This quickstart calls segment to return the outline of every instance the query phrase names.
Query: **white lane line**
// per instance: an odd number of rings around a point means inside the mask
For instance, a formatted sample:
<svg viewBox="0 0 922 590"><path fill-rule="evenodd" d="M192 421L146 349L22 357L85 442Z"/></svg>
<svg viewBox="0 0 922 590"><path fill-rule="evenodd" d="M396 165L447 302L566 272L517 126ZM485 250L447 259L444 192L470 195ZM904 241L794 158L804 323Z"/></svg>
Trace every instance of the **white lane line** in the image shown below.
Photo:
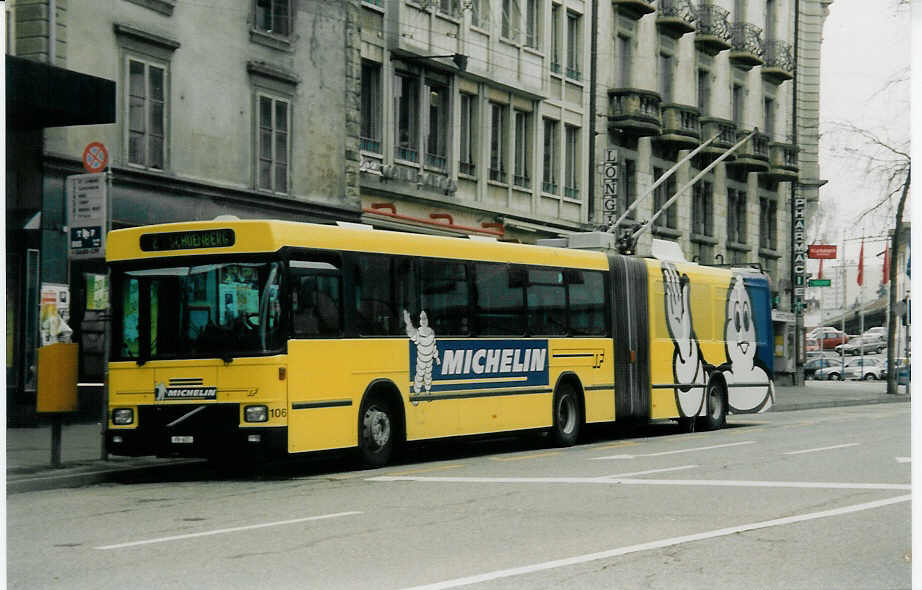
<svg viewBox="0 0 922 590"><path fill-rule="evenodd" d="M459 477L437 476L425 477L403 476L378 476L366 480L376 482L388 482L409 481L435 483L511 483L518 484L541 483L573 483L674 486L709 487L795 488L820 489L904 490L910 490L912 484L863 483L831 482L800 482L741 480L700 480L638 479L615 476L593 477Z"/></svg>
<svg viewBox="0 0 922 590"><path fill-rule="evenodd" d="M897 457L895 458L898 463L911 463L911 457Z"/></svg>
<svg viewBox="0 0 922 590"><path fill-rule="evenodd" d="M142 545L159 543L221 534L277 526L295 524L304 522L321 520L345 516L361 514L363 512L351 511L288 520L208 531L203 532L157 538L111 545L95 547L95 549L102 550L110 550Z"/></svg>
<svg viewBox="0 0 922 590"><path fill-rule="evenodd" d="M614 455L590 458L589 460L633 459L639 457L654 457L693 452L738 446L752 444L757 441L742 441L738 442L703 447L699 447L654 453L632 455L628 454L624 455Z"/></svg>
<svg viewBox="0 0 922 590"><path fill-rule="evenodd" d="M850 444L845 444L816 448L794 451L783 453L786 455L794 455L832 450L851 447L858 446L860 443L848 443Z"/></svg>
<svg viewBox="0 0 922 590"><path fill-rule="evenodd" d="M695 534L670 538L571 557L500 570L423 585L415 586L403 590L442 590L464 586L564 567L650 550L721 537L745 532L858 512L910 501L912 495L904 495L888 499L849 506L835 509L752 523Z"/></svg>
<svg viewBox="0 0 922 590"><path fill-rule="evenodd" d="M617 474L604 476L597 478L600 480L605 480L613 478L620 478L651 474L684 470L697 468L699 465L687 465L675 467L649 470L629 473Z"/></svg>

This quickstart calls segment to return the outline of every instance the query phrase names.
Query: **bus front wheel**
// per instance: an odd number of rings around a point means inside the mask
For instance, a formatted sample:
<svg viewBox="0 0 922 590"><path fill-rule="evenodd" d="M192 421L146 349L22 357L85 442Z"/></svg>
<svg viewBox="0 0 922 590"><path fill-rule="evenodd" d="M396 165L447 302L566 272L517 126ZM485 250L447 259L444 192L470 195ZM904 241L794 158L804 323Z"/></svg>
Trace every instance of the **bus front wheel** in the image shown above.
<svg viewBox="0 0 922 590"><path fill-rule="evenodd" d="M371 467L379 467L388 463L393 451L395 442L396 424L393 408L386 401L379 396L373 396L366 399L359 416L359 451L361 460L364 465Z"/></svg>
<svg viewBox="0 0 922 590"><path fill-rule="evenodd" d="M571 384L562 384L554 395L553 408L553 424L551 432L554 443L558 446L571 446L576 443L579 433L581 421L580 405L576 391Z"/></svg>

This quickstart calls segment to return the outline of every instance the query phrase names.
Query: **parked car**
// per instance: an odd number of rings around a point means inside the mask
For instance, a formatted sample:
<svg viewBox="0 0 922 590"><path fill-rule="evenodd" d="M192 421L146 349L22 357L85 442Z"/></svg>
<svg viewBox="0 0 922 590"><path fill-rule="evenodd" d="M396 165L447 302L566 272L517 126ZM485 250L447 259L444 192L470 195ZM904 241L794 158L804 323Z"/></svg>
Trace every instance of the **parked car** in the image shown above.
<svg viewBox="0 0 922 590"><path fill-rule="evenodd" d="M885 340L876 335L862 335L849 340L847 343L836 346L835 351L840 354L850 355L865 354L877 354L886 349L887 345Z"/></svg>
<svg viewBox="0 0 922 590"><path fill-rule="evenodd" d="M814 378L817 371L821 369L832 367L841 367L841 360L836 356L823 356L819 357L808 358L804 365L803 365L804 377L808 379Z"/></svg>
<svg viewBox="0 0 922 590"><path fill-rule="evenodd" d="M865 336L871 335L875 336L879 336L881 339L886 340L888 335L886 327L873 327L866 330L862 335Z"/></svg>
<svg viewBox="0 0 922 590"><path fill-rule="evenodd" d="M874 358L864 357L862 358L853 358L845 361L844 372L841 362L839 364L816 370L813 377L818 380L862 379L865 380L874 380L883 378L885 374L886 363Z"/></svg>
<svg viewBox="0 0 922 590"><path fill-rule="evenodd" d="M808 334L808 338L816 340L820 350L832 350L838 345L848 342L848 335L838 329L831 327L820 327Z"/></svg>

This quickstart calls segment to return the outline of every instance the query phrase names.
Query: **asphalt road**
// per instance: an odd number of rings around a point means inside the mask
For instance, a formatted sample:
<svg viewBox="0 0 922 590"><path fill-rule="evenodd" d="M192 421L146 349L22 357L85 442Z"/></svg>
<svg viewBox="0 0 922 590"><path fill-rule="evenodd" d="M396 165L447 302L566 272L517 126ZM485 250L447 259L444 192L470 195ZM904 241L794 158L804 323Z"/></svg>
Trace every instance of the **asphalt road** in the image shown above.
<svg viewBox="0 0 922 590"><path fill-rule="evenodd" d="M181 465L164 480L139 479L81 488L12 495L8 497L7 564L9 588L479 588L784 588L889 589L910 587L910 404L890 404L779 413L730 419L730 427L715 433L678 434L668 422L635 429L599 429L578 446L559 450L534 437L436 443L413 447L404 463L364 472L337 457L277 464L257 472L219 473Z"/></svg>

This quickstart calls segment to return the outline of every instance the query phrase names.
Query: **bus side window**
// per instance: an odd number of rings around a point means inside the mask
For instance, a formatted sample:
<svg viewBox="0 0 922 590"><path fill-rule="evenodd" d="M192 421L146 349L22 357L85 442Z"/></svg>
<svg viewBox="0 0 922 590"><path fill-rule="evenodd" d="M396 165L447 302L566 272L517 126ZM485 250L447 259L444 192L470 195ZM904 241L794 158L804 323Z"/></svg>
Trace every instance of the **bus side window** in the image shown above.
<svg viewBox="0 0 922 590"><path fill-rule="evenodd" d="M475 263L474 268L475 305L474 309L476 330L479 335L502 336L521 336L525 333L524 310L524 293L522 281L513 281L510 272L510 267L504 264L490 263Z"/></svg>
<svg viewBox="0 0 922 590"><path fill-rule="evenodd" d="M341 331L341 283L339 271L334 265L324 262L291 261L291 286L293 333L295 337L329 337L338 336Z"/></svg>
<svg viewBox="0 0 922 590"><path fill-rule="evenodd" d="M437 335L450 335L465 336L470 333L470 323L469 316L470 308L468 294L467 267L465 263L445 260L423 260L420 265L421 303L422 311L426 312L429 324Z"/></svg>
<svg viewBox="0 0 922 590"><path fill-rule="evenodd" d="M570 332L576 336L600 336L606 334L605 301L605 293L602 273L590 271L571 271L568 275Z"/></svg>
<svg viewBox="0 0 922 590"><path fill-rule="evenodd" d="M401 322L402 311L394 310L391 269L392 259L389 255L363 254L358 256L355 277L356 316L360 335L368 336L383 336L393 334L398 327L402 329Z"/></svg>
<svg viewBox="0 0 922 590"><path fill-rule="evenodd" d="M566 288L563 278L563 271L554 269L528 269L527 306L529 335L546 335L550 336L563 335L567 334L566 305Z"/></svg>

